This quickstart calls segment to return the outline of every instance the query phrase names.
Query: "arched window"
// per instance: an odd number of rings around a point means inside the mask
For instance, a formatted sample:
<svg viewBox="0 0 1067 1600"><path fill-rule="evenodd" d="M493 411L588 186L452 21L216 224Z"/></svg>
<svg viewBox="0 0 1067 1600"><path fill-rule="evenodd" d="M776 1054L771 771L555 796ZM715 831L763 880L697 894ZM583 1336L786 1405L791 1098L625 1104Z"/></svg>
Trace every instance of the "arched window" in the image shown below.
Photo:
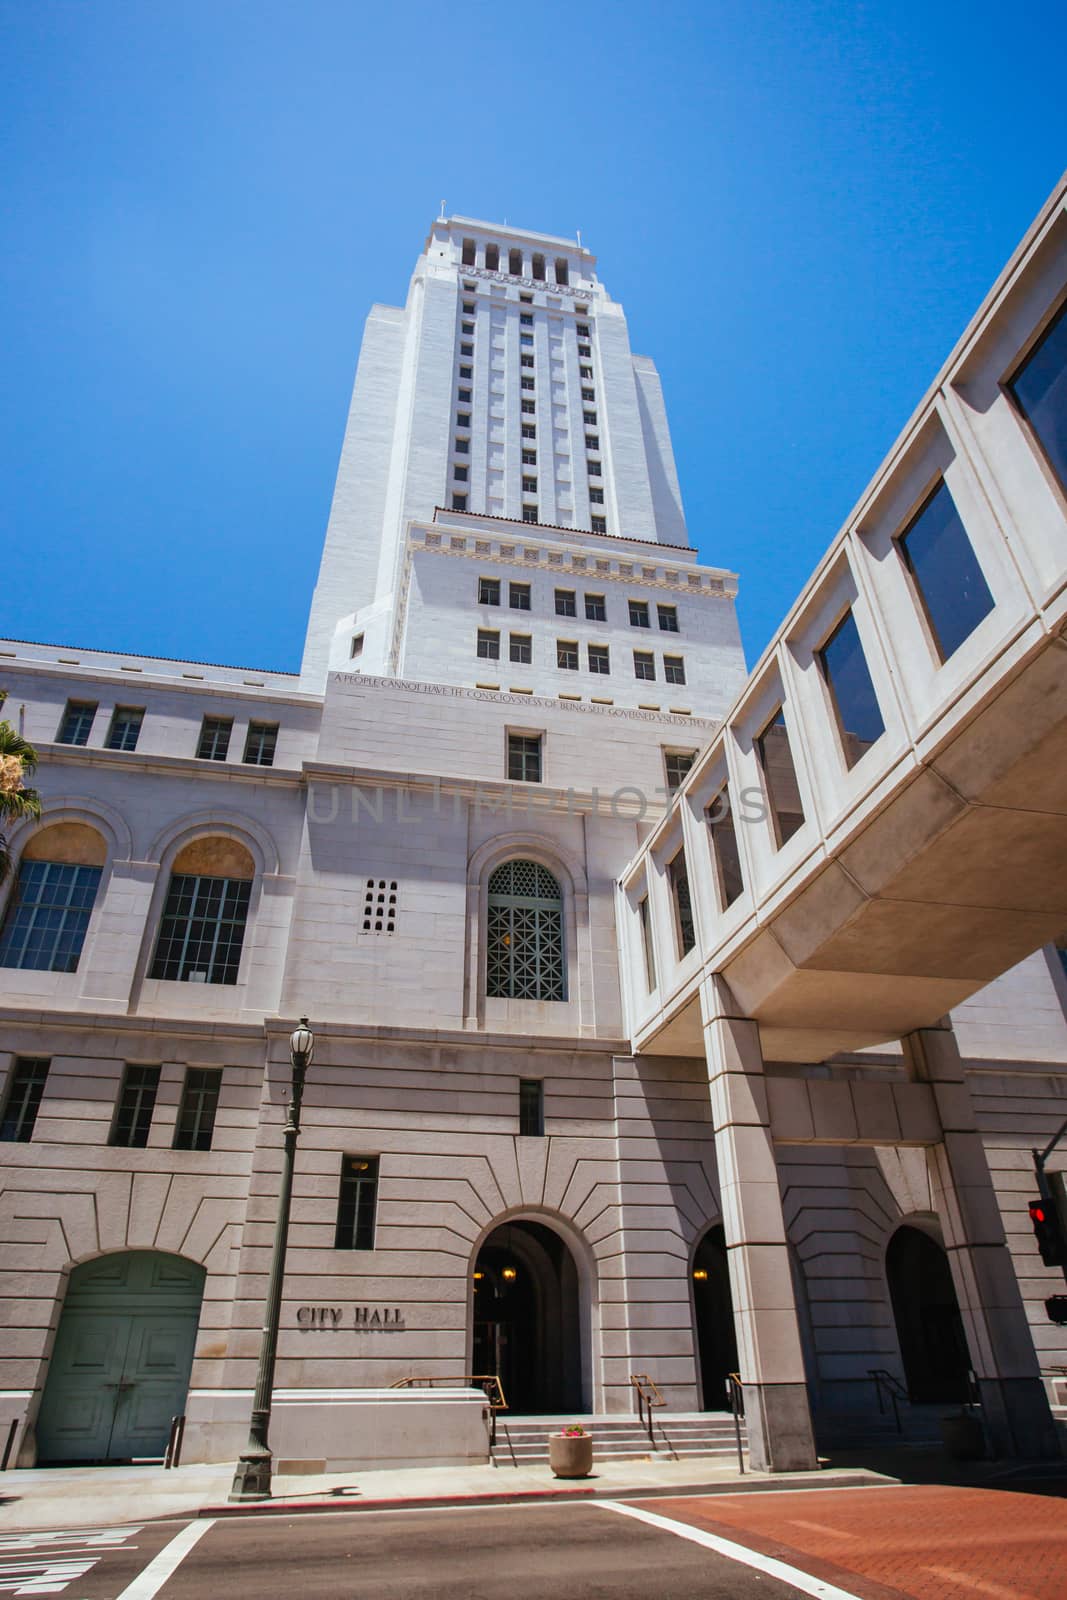
<svg viewBox="0 0 1067 1600"><path fill-rule="evenodd" d="M495 244L487 244L485 248L485 265L486 269L494 272L499 270L499 246Z"/></svg>
<svg viewBox="0 0 1067 1600"><path fill-rule="evenodd" d="M544 281L546 276L545 267L545 257L541 254L535 253L532 258L532 275L535 280Z"/></svg>
<svg viewBox="0 0 1067 1600"><path fill-rule="evenodd" d="M523 259L521 250L512 248L509 252L509 265L508 270L510 275L517 276L521 276L523 271Z"/></svg>
<svg viewBox="0 0 1067 1600"><path fill-rule="evenodd" d="M560 1001L567 999L563 943L562 895L559 883L547 869L529 860L511 860L494 869L488 881L487 996L500 998Z"/></svg>
<svg viewBox="0 0 1067 1600"><path fill-rule="evenodd" d="M32 837L24 850L0 938L0 966L70 973L76 971L106 857L105 841L96 830L82 823L66 822L43 828Z"/></svg>
<svg viewBox="0 0 1067 1600"><path fill-rule="evenodd" d="M199 838L184 847L175 858L150 976L155 979L236 985L255 867L251 856L243 845L226 837Z"/></svg>
<svg viewBox="0 0 1067 1600"><path fill-rule="evenodd" d="M476 262L476 248L474 239L464 239L462 242L462 264L466 266L474 266Z"/></svg>
<svg viewBox="0 0 1067 1600"><path fill-rule="evenodd" d="M567 285L569 280L568 263L566 258L557 258L555 262L555 280L558 285Z"/></svg>

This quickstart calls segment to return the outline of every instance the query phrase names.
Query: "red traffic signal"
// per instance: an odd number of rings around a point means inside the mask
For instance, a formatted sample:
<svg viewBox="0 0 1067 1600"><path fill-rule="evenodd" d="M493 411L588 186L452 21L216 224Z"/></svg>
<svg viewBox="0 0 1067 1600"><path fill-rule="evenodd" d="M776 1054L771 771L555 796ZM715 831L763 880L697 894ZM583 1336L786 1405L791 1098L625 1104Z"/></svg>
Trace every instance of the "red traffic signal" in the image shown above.
<svg viewBox="0 0 1067 1600"><path fill-rule="evenodd" d="M1029 1201L1029 1214L1042 1261L1047 1266L1063 1265L1067 1260L1067 1245L1060 1222L1054 1206L1041 1197Z"/></svg>

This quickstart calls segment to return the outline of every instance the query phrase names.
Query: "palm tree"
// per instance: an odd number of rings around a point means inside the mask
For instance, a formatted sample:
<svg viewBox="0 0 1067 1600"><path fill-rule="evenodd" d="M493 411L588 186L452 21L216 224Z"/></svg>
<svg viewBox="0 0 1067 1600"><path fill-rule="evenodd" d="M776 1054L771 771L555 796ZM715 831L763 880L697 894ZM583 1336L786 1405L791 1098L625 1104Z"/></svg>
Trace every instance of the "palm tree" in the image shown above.
<svg viewBox="0 0 1067 1600"><path fill-rule="evenodd" d="M32 777L37 765L37 753L7 721L0 721L0 883L5 878L10 868L10 857L6 838L1 825L9 819L39 818L41 814L41 799L36 790L25 785L25 778ZM0 708L6 699L6 690L0 690Z"/></svg>

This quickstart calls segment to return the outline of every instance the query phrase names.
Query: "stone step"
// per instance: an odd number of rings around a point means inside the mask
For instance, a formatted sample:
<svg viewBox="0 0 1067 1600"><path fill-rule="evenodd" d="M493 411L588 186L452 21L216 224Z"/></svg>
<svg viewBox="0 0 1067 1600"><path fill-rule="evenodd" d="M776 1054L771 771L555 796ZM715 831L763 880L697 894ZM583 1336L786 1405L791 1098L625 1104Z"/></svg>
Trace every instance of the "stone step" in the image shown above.
<svg viewBox="0 0 1067 1600"><path fill-rule="evenodd" d="M650 1444L646 1425L636 1418L618 1417L509 1418L500 1415L497 1424L497 1440L491 1456L496 1465L538 1465L549 1461L549 1436L567 1425L579 1424L593 1435L595 1456L601 1460L636 1460L652 1458L729 1457L737 1449L733 1421L727 1414L699 1414L658 1415L654 1427L655 1445Z"/></svg>

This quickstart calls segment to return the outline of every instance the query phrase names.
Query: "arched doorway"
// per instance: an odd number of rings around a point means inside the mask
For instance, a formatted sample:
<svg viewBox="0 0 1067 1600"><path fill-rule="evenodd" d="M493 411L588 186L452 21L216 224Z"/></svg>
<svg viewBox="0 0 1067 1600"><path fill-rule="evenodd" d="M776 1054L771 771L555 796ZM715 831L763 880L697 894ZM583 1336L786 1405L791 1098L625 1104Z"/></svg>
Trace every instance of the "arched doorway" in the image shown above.
<svg viewBox="0 0 1067 1600"><path fill-rule="evenodd" d="M164 1456L172 1417L184 1411L206 1272L198 1264L161 1252L138 1251L109 1254L82 1265L71 1272L36 1428L38 1464L105 1463Z"/></svg>
<svg viewBox="0 0 1067 1600"><path fill-rule="evenodd" d="M693 1261L693 1294L703 1406L706 1411L726 1410L728 1406L726 1384L727 1376L739 1368L724 1228L719 1225L708 1230L698 1244Z"/></svg>
<svg viewBox="0 0 1067 1600"><path fill-rule="evenodd" d="M964 1328L946 1254L939 1244L923 1230L902 1224L890 1240L886 1256L886 1273L910 1399L916 1404L967 1400L970 1361Z"/></svg>
<svg viewBox="0 0 1067 1600"><path fill-rule="evenodd" d="M567 1414L582 1410L582 1360L578 1270L566 1242L549 1227L524 1219L500 1225L486 1238L477 1255L473 1276L473 1374L499 1376L512 1415Z"/></svg>

